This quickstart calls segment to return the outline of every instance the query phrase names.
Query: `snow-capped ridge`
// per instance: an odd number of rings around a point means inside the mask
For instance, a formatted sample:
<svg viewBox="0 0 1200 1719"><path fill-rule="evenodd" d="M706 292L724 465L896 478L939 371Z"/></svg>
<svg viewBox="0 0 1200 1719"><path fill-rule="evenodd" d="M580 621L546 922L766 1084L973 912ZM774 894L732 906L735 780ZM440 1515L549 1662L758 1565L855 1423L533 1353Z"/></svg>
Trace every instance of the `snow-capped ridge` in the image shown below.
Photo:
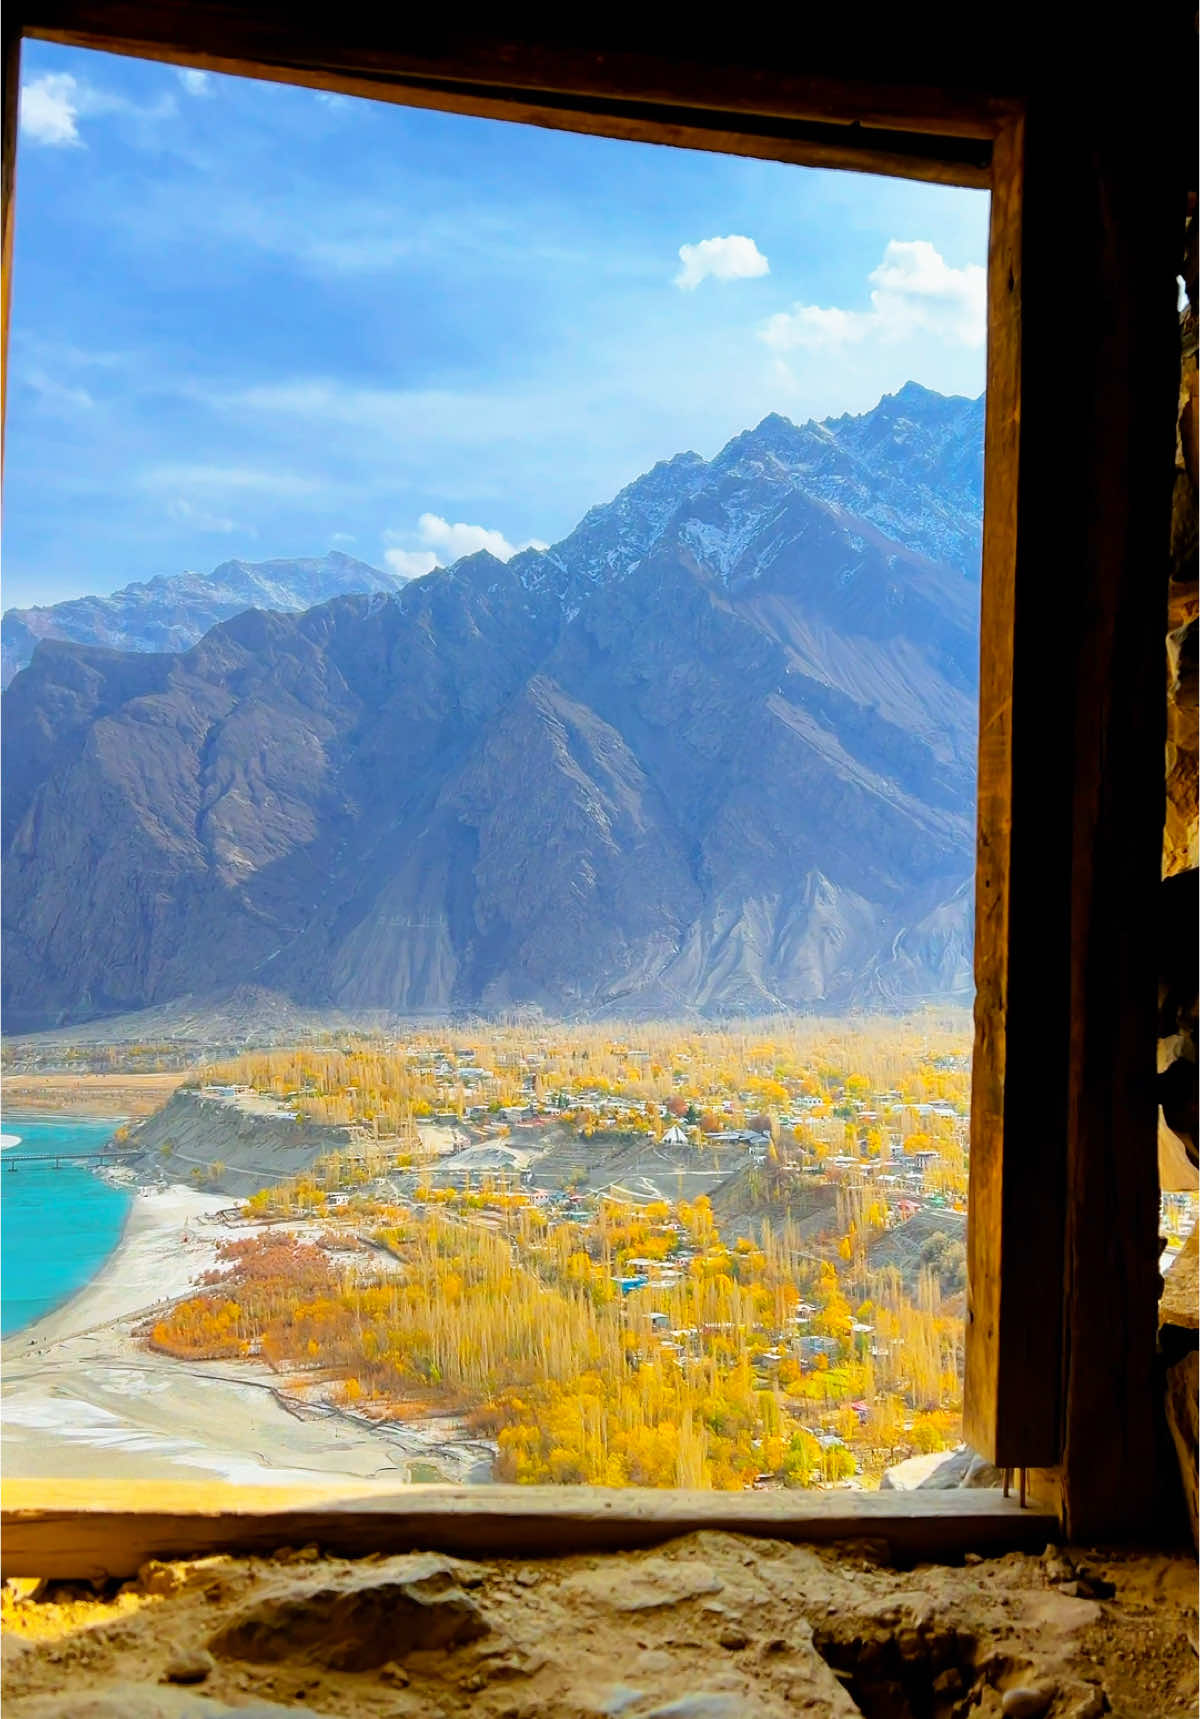
<svg viewBox="0 0 1200 1719"><path fill-rule="evenodd" d="M334 597L369 592L393 593L403 588L404 579L334 550L319 558L276 559L255 563L231 558L206 575L188 572L132 582L106 596L87 596L55 604L6 611L3 620L3 677L5 685L30 658L39 640L51 639L137 651L183 651L198 641L211 627L249 608L299 613Z"/></svg>
<svg viewBox="0 0 1200 1719"><path fill-rule="evenodd" d="M797 424L777 411L730 439L710 462L691 449L662 460L624 486L612 500L592 507L569 534L547 550L523 549L504 563L484 549L410 583L419 586L444 578L466 579L484 589L521 587L527 604L556 603L564 625L592 590L630 577L652 555L674 542L725 581L770 558L773 522L796 497L836 509L848 525L857 520L908 552L977 580L982 546L984 400L940 395L912 380L865 413ZM54 637L122 649L179 651L191 645L211 626L247 608L300 611L339 595L400 592L410 581L333 549L319 560L226 561L207 575L187 573L131 583L108 597L88 597L42 608L8 612L4 618L4 682L28 659L39 638Z"/></svg>

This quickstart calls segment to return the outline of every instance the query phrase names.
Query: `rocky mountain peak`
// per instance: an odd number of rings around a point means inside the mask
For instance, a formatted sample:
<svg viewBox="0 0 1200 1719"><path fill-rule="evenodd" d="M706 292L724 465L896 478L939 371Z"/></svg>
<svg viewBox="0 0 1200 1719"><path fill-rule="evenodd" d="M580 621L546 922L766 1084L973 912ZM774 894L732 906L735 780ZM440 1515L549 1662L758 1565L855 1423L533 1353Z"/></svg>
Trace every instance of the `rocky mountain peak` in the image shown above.
<svg viewBox="0 0 1200 1719"><path fill-rule="evenodd" d="M1 631L4 686L29 661L39 641L54 638L121 649L178 651L188 648L216 624L250 608L298 613L335 596L365 592L396 592L405 581L335 549L319 558L278 559L257 563L231 558L206 575L188 572L133 582L106 596L87 596L54 604L5 611Z"/></svg>
<svg viewBox="0 0 1200 1719"><path fill-rule="evenodd" d="M871 414L827 420L826 426L843 446L865 464L887 471L892 480L926 491L930 507L957 508L973 515L982 515L984 398L944 397L910 381L894 395L885 396Z"/></svg>
<svg viewBox="0 0 1200 1719"><path fill-rule="evenodd" d="M799 426L780 414L772 412L755 427L731 439L712 462L714 470L722 473L755 471L775 469L784 474L798 471L803 468L816 427L812 425Z"/></svg>
<svg viewBox="0 0 1200 1719"><path fill-rule="evenodd" d="M509 563L499 558L486 549L481 549L455 561L447 571L450 577L476 587L487 589L495 586L498 580L507 580ZM440 576L437 569L425 577L434 578Z"/></svg>
<svg viewBox="0 0 1200 1719"><path fill-rule="evenodd" d="M694 495L703 482L708 466L698 454L688 451L662 461L624 487L613 500L590 509L577 527L564 539L545 552L526 552L509 563L529 590L553 593L564 606L574 611L587 591L599 583L627 575L650 551L670 517Z"/></svg>
<svg viewBox="0 0 1200 1719"><path fill-rule="evenodd" d="M505 563L484 551L385 593L330 594L298 615L238 607L190 648L148 653L57 642L4 694L4 888L7 1016L12 1029L262 986L297 1004L413 1013L531 1005L556 1013L711 1014L966 997L970 988L980 510L969 477L981 457L982 405L903 390L872 413L800 426L774 413L707 462L692 452L658 464L546 552L527 550ZM268 589L357 576L351 557L337 563L226 563L223 590L245 574Z"/></svg>

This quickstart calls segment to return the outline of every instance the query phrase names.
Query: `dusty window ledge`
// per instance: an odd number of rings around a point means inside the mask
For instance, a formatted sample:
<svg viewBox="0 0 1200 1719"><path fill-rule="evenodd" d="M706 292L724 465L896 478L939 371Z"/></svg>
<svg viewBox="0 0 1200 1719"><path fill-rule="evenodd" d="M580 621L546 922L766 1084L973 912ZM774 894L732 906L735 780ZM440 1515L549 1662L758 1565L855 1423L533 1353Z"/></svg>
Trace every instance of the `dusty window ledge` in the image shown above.
<svg viewBox="0 0 1200 1719"><path fill-rule="evenodd" d="M190 1557L222 1552L257 1553L315 1542L330 1554L351 1555L429 1548L465 1555L544 1555L643 1547L698 1530L721 1530L813 1544L865 1538L885 1540L897 1562L1040 1548L1059 1534L1055 1515L994 1491L729 1493L513 1486L470 1487L416 1486L385 1494L348 1485L315 1489L241 1487L222 1484L15 1480L5 1483L2 1497L3 1574L64 1578L129 1577L149 1558Z"/></svg>

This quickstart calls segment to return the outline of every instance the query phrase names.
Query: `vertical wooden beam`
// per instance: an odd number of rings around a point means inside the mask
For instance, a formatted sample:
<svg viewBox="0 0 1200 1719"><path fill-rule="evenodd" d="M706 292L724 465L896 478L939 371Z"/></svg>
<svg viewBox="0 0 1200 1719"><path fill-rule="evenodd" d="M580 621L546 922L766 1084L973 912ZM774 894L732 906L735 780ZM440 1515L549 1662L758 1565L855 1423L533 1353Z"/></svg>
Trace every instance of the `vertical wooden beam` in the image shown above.
<svg viewBox="0 0 1200 1719"><path fill-rule="evenodd" d="M1082 303L1069 378L1076 444L1068 470L1075 549L1075 732L1072 817L1071 1021L1066 1172L1063 1415L1060 1481L1066 1526L1077 1539L1146 1534L1156 1496L1156 1427L1161 1414L1155 1367L1159 1282L1156 1060L1157 936L1165 791L1166 608L1179 360L1176 278L1184 221L1185 170L1194 143L1170 88L1140 83L1165 110L1152 127L1139 112L1101 101L1104 119L1087 148L1074 147L1059 180L1073 186L1070 261Z"/></svg>
<svg viewBox="0 0 1200 1719"><path fill-rule="evenodd" d="M1178 360L1174 275L1182 223L1188 99L1170 87L1166 31L1141 44L1145 68L1098 62L1030 97L1023 130L997 139L993 198L977 896L977 1028L973 1099L965 1436L1002 1468L1032 1467L1034 1496L1055 1500L1073 1537L1144 1535L1155 1498L1157 1235L1154 934L1163 809L1165 603Z"/></svg>
<svg viewBox="0 0 1200 1719"><path fill-rule="evenodd" d="M1007 862L1007 984L998 1024L981 1021L981 1109L1003 1108L1001 1189L975 1205L972 1270L993 1257L979 1227L1000 1222L999 1284L973 1286L974 1312L994 1319L982 1349L996 1351L995 1403L980 1397L978 1356L968 1377L968 1437L1007 1466L1035 1466L1034 1496L1056 1496L1071 1536L1124 1538L1146 1533L1155 1496L1157 1221L1154 920L1160 867L1163 794L1165 604L1178 361L1174 274L1184 204L1178 169L1188 153L1171 115L1171 89L1127 74L1164 109L1163 125L1148 127L1141 99L1121 102L1113 67L1086 75L1031 102L1026 118L1021 287L1020 438L1012 624L1011 809ZM1001 1075L988 1064L987 1035L1005 1032ZM984 823L1003 828L981 801L981 855Z"/></svg>
<svg viewBox="0 0 1200 1719"><path fill-rule="evenodd" d="M1064 865L1068 824L1061 767L1039 715L1057 680L1058 639L1045 629L1038 595L1044 576L1026 514L1024 475L1038 429L1027 437L1023 416L1023 301L1026 174L1024 121L1016 121L999 134L994 145L989 255L989 330L981 648L976 905L976 1027L972 1094L965 1405L965 1436L975 1448L1005 1470L1053 1462L1058 1452L1059 1308L1062 1291L1061 1163L1065 1112L1062 1079L1066 1048L1066 878L1062 878L1056 927L1046 925L1044 844L1047 817L1059 825L1057 847ZM1057 960L1048 960L1047 939L1057 948Z"/></svg>
<svg viewBox="0 0 1200 1719"><path fill-rule="evenodd" d="M4 13L0 31L2 36L3 74L2 148L0 152L0 219L2 223L2 252L0 256L0 463L3 456L4 426L6 418L8 369L7 361L11 292L18 108L19 104L21 26L11 5Z"/></svg>

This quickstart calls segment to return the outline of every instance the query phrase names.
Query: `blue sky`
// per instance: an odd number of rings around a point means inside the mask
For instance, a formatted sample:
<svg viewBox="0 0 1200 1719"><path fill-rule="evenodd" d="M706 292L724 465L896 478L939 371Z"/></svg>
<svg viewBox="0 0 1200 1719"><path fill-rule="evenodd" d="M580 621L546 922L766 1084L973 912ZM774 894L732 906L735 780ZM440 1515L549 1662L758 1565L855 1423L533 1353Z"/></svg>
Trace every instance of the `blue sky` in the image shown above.
<svg viewBox="0 0 1200 1719"><path fill-rule="evenodd" d="M320 554L330 546L411 573L485 543L499 550L562 538L584 512L659 459L691 447L706 457L771 410L797 419L866 409L911 377L947 393L982 390L987 194L623 143L389 106L26 42L23 52L5 492L4 605L42 602L231 559Z"/></svg>

